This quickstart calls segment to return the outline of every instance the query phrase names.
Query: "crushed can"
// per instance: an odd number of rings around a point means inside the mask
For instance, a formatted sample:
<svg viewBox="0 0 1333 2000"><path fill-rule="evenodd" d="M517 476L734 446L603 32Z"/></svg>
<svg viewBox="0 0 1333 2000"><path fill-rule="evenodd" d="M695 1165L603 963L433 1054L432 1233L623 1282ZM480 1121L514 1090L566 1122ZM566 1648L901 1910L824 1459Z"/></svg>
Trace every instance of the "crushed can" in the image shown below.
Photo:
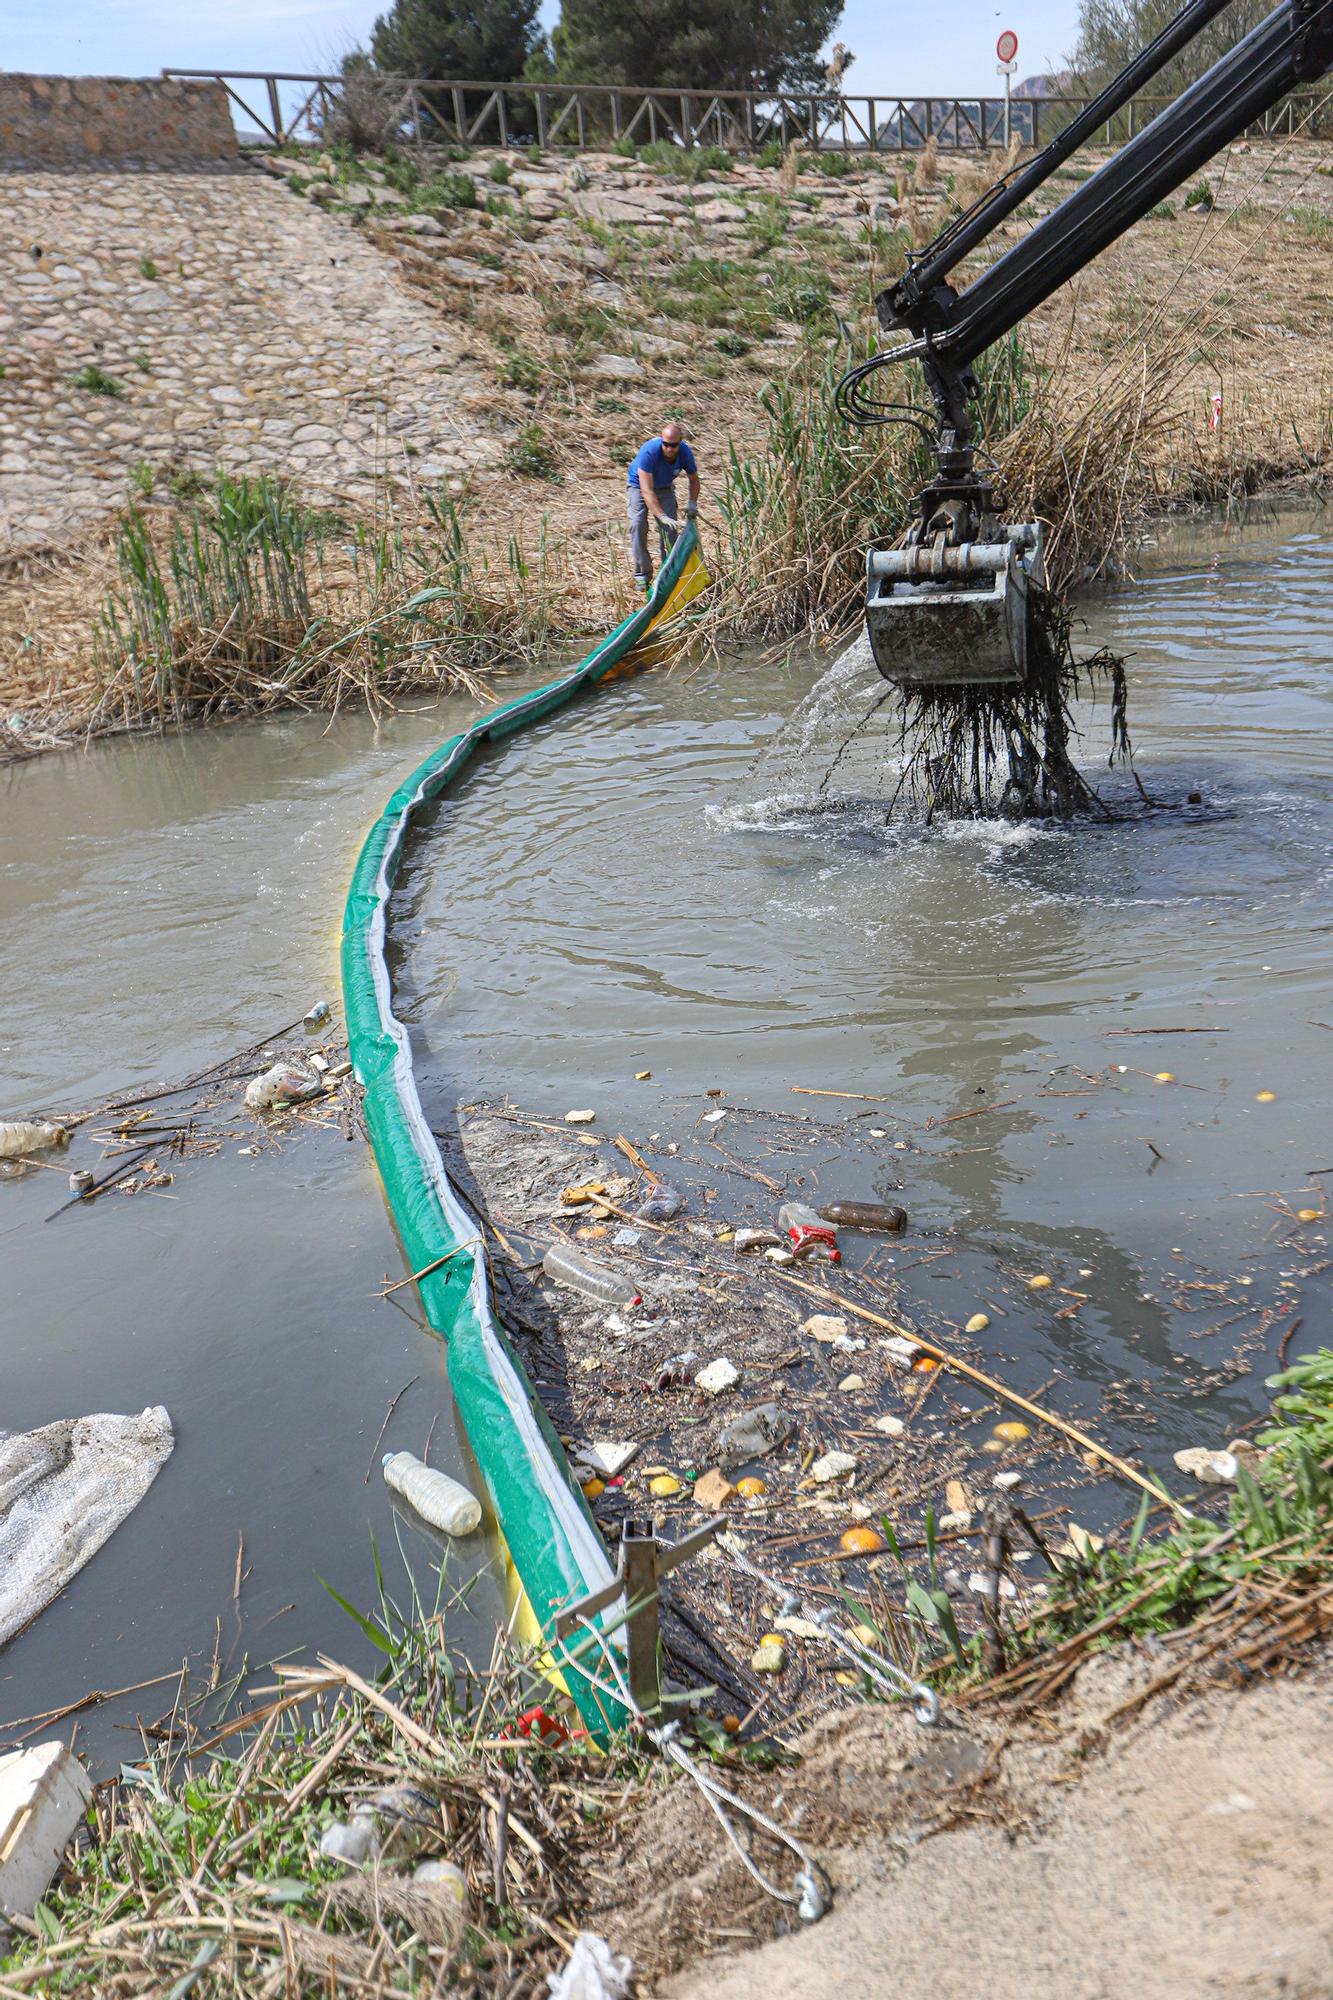
<svg viewBox="0 0 1333 2000"><path fill-rule="evenodd" d="M801 1203L789 1202L782 1205L779 1215L780 1226L787 1238L793 1256L799 1260L814 1258L835 1262L841 1262L841 1253L838 1245L836 1227L822 1217L811 1207Z"/></svg>

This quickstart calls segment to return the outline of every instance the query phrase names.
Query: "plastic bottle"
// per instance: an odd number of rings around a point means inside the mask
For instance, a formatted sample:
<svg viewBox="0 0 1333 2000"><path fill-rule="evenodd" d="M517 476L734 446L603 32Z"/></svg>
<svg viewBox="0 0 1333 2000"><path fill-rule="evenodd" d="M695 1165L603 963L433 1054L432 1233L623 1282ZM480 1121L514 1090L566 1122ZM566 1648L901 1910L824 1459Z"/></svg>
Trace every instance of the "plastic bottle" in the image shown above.
<svg viewBox="0 0 1333 2000"><path fill-rule="evenodd" d="M626 1305L638 1303L641 1295L632 1281L562 1244L550 1246L543 1258L543 1270L553 1281L576 1290L588 1297L607 1304Z"/></svg>
<svg viewBox="0 0 1333 2000"><path fill-rule="evenodd" d="M819 1208L818 1214L828 1222L864 1230L886 1232L898 1232L906 1226L908 1218L905 1210L896 1204L854 1201L833 1201Z"/></svg>
<svg viewBox="0 0 1333 2000"><path fill-rule="evenodd" d="M819 1257L834 1262L841 1262L841 1254L837 1244L836 1229L811 1207L801 1203L789 1202L782 1205L779 1215L780 1228L786 1233L792 1253L798 1258Z"/></svg>
<svg viewBox="0 0 1333 2000"><path fill-rule="evenodd" d="M318 1074L301 1063L283 1059L250 1081L246 1088L243 1099L248 1109L268 1110L284 1104L303 1102L319 1094L323 1088L323 1080Z"/></svg>
<svg viewBox="0 0 1333 2000"><path fill-rule="evenodd" d="M0 1158L15 1158L56 1148L62 1148L69 1143L70 1134L67 1128L50 1121L0 1120Z"/></svg>
<svg viewBox="0 0 1333 2000"><path fill-rule="evenodd" d="M444 1533L455 1537L471 1534L481 1522L482 1505L468 1489L442 1472L428 1466L408 1452L384 1454L382 1465L385 1482L403 1497L424 1520Z"/></svg>

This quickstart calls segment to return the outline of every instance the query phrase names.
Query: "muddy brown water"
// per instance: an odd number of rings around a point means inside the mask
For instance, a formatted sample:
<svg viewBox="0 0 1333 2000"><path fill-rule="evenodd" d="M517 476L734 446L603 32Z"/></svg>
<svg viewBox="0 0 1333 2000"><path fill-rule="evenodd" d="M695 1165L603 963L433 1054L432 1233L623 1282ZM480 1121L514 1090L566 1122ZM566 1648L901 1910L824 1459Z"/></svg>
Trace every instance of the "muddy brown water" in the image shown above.
<svg viewBox="0 0 1333 2000"><path fill-rule="evenodd" d="M1117 820L1079 829L885 826L881 801L891 745L818 783L837 702L807 756L795 754L829 663L803 656L625 683L487 757L435 813L402 878L392 928L395 975L425 1088L438 1106L503 1093L537 1117L591 1105L601 1128L631 1131L665 1164L669 1142L702 1151L703 1092L884 1135L852 1155L820 1147L820 1193L860 1197L905 1181L910 1237L885 1249L930 1327L995 1307L983 1352L996 1370L1158 1465L1179 1445L1228 1437L1263 1407L1262 1379L1293 1316L1305 1318L1292 1350L1328 1334L1327 1231L1293 1219L1326 1188L1329 1054L1333 538L1323 520L1265 515L1246 525L1164 531L1137 587L1088 607L1089 637L1131 652L1132 718L1151 813L1120 774L1103 785ZM0 1187L2 1425L18 1430L72 1413L167 1403L177 1451L144 1503L60 1599L0 1655L0 1722L212 1657L219 1618L224 1658L330 1649L365 1666L369 1652L319 1578L365 1609L375 1600L371 1535L400 1579L393 1514L369 1458L390 1398L414 1376L381 1445L420 1450L438 1411L433 1461L467 1473L447 1407L440 1347L374 1293L402 1265L365 1147L308 1131L276 1150L191 1163L162 1196L115 1197L45 1224L65 1185L54 1173ZM0 1114L62 1110L201 1066L337 992L336 942L347 875L364 828L406 770L469 713L446 701L389 720L292 718L51 758L0 772L5 1009L0 1025ZM154 1689L87 1716L80 1740L111 1763L138 1743L126 1724L161 1707ZM453 1620L461 1642L486 1653L498 1594L488 1573ZM803 1098L793 1084L884 1100ZM1183 1027L1207 1033L1124 1036L1116 1029ZM231 1602L238 1535L249 1577ZM1050 1297L1026 1292L1035 1271L1055 1277Z"/></svg>

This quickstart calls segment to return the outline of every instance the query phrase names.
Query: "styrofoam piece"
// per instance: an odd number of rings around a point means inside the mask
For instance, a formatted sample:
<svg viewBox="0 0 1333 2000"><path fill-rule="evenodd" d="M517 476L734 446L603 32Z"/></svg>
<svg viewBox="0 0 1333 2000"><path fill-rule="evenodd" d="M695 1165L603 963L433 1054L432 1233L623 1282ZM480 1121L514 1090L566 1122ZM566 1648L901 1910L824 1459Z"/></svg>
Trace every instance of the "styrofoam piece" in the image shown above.
<svg viewBox="0 0 1333 2000"><path fill-rule="evenodd" d="M92 1793L92 1784L82 1766L61 1741L51 1741L0 1757L0 1915L30 1917L53 1877Z"/></svg>

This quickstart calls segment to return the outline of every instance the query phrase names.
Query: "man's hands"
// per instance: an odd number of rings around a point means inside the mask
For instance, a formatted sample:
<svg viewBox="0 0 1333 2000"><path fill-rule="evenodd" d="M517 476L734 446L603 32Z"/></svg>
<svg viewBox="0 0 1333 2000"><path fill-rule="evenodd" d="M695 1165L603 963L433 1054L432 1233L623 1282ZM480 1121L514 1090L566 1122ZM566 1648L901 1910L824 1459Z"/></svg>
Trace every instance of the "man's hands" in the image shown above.
<svg viewBox="0 0 1333 2000"><path fill-rule="evenodd" d="M695 501L692 499L687 502L684 511L686 520L693 520L697 518L698 508Z"/></svg>

